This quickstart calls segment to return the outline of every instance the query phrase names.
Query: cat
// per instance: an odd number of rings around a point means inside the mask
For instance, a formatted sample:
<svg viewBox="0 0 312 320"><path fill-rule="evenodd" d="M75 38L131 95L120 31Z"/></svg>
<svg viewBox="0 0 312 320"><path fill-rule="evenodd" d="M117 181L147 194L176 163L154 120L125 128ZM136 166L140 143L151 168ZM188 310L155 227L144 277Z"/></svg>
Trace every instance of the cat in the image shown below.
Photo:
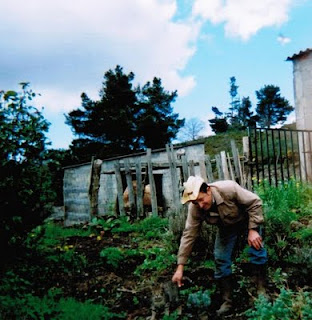
<svg viewBox="0 0 312 320"><path fill-rule="evenodd" d="M148 319L155 320L158 315L163 313L168 316L169 316L171 309L176 308L178 315L182 315L182 307L179 302L179 292L178 288L176 284L169 281L165 281L167 282L156 283L156 285L152 287L152 300L151 298L152 306L151 305L152 316Z"/></svg>

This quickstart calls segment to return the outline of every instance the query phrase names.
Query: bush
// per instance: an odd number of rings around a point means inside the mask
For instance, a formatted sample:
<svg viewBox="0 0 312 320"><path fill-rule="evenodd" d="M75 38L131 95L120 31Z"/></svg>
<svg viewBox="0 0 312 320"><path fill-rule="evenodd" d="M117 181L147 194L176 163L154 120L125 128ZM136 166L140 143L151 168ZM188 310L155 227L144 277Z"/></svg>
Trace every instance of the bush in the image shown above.
<svg viewBox="0 0 312 320"><path fill-rule="evenodd" d="M274 302L270 302L262 295L256 300L254 309L246 312L248 319L271 320L275 319L278 320L297 320L306 319L304 320L312 319L312 293L308 292L300 291L296 293L290 290L282 289L279 295Z"/></svg>

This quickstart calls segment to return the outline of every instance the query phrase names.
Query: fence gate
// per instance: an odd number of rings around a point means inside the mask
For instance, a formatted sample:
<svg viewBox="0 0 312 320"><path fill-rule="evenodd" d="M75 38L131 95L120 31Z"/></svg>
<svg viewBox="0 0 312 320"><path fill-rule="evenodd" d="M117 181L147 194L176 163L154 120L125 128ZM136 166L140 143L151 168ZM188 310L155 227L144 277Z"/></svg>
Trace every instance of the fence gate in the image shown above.
<svg viewBox="0 0 312 320"><path fill-rule="evenodd" d="M248 128L249 144L249 175L253 182L259 183L266 180L270 185L276 185L292 179L312 182L312 130L306 130L271 129L264 128Z"/></svg>

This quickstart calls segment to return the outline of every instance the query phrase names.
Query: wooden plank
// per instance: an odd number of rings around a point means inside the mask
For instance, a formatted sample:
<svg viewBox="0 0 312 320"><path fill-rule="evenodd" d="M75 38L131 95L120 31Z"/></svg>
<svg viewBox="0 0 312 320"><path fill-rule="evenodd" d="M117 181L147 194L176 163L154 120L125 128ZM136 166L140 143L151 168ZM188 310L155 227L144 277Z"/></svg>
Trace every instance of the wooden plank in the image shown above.
<svg viewBox="0 0 312 320"><path fill-rule="evenodd" d="M89 190L90 210L91 218L93 215L93 217L98 215L98 194L100 186L100 180L101 170L102 160L96 159L98 160L92 161L92 166L93 170L91 172L92 176L90 189Z"/></svg>
<svg viewBox="0 0 312 320"><path fill-rule="evenodd" d="M205 182L209 182L208 181L206 169L205 163L205 159L203 159L199 161L200 173L201 177L203 178Z"/></svg>
<svg viewBox="0 0 312 320"><path fill-rule="evenodd" d="M230 178L231 180L236 181L235 176L233 169L232 163L231 162L231 158L229 153L227 153L228 166L229 170Z"/></svg>
<svg viewBox="0 0 312 320"><path fill-rule="evenodd" d="M209 183L214 181L213 172L211 163L211 159L209 155L210 154L206 154L205 159L207 173L208 181Z"/></svg>
<svg viewBox="0 0 312 320"><path fill-rule="evenodd" d="M222 170L224 177L225 180L229 180L230 178L229 172L227 164L226 153L225 151L221 151L220 153L221 161Z"/></svg>
<svg viewBox="0 0 312 320"><path fill-rule="evenodd" d="M137 189L136 194L137 212L137 217L141 218L142 216L143 218L144 212L143 202L144 190L143 192L144 187L142 184L142 170L141 165L140 158L137 158L136 163L136 173Z"/></svg>
<svg viewBox="0 0 312 320"><path fill-rule="evenodd" d="M249 164L249 160L252 160L250 159L249 158L250 150L249 141L249 137L247 136L248 137L243 137L243 155L245 160L244 161L244 169L243 174L245 177L245 186L248 190L252 190L252 186L251 175Z"/></svg>
<svg viewBox="0 0 312 320"><path fill-rule="evenodd" d="M170 169L171 183L172 197L175 210L175 211L179 211L180 206L179 195L178 181L177 174L177 169L175 163L175 156L173 151L172 144L170 147L167 143L166 148Z"/></svg>
<svg viewBox="0 0 312 320"><path fill-rule="evenodd" d="M136 217L135 198L133 183L132 179L132 175L131 170L130 163L129 159L124 158L124 164L126 179L128 191L129 206L130 212L131 217Z"/></svg>
<svg viewBox="0 0 312 320"><path fill-rule="evenodd" d="M183 181L186 182L189 176L189 170L188 166L187 159L186 155L182 155L181 158L182 165Z"/></svg>
<svg viewBox="0 0 312 320"><path fill-rule="evenodd" d="M235 178L238 178L239 184L242 185L242 177L240 173L239 164L240 161L237 148L234 140L231 140L231 146L233 158L234 164L235 174Z"/></svg>
<svg viewBox="0 0 312 320"><path fill-rule="evenodd" d="M156 187L154 178L153 174L153 170L151 158L151 150L149 147L147 150L147 157L148 171L149 181L151 192L151 200L152 210L152 214L157 216L158 214L157 198L156 193Z"/></svg>
<svg viewBox="0 0 312 320"><path fill-rule="evenodd" d="M115 161L114 164L116 181L117 183L117 196L119 207L119 211L121 216L125 216L126 214L124 206L123 196L123 192L122 179L120 169L119 161Z"/></svg>
<svg viewBox="0 0 312 320"><path fill-rule="evenodd" d="M224 174L222 169L222 165L221 158L220 154L216 154L215 157L216 163L218 174L219 180L224 180Z"/></svg>

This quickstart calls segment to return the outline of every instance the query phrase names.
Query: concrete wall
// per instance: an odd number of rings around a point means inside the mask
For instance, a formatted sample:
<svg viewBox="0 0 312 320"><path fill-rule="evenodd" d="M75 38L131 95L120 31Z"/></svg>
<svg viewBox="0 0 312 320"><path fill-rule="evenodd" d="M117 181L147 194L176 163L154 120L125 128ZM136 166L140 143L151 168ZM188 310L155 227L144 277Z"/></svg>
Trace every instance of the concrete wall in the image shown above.
<svg viewBox="0 0 312 320"><path fill-rule="evenodd" d="M308 49L298 53L287 59L293 62L293 74L294 96L295 102L296 124L296 130L312 130L312 49ZM300 160L301 172L303 179L312 182L312 158L311 153L312 149L311 142L311 138L309 133L302 133L299 137Z"/></svg>
<svg viewBox="0 0 312 320"><path fill-rule="evenodd" d="M64 193L65 223L68 225L88 221L91 219L90 208L89 192L91 168L91 164L87 163L79 166L67 167L64 171ZM133 163L140 159L141 163L147 163L146 153L135 154L135 155L103 160L101 170L98 206L98 211L99 215L106 215L116 213L117 197L117 187L116 178L114 172L114 164L117 159L122 165L125 158ZM160 169L154 168L153 173L154 177L158 177L161 183L162 195L162 201L164 213L169 212L173 206L173 199L171 177L169 169ZM197 162L205 158L204 143L199 143L181 147L182 148L174 147L175 153L183 148L188 161L191 160ZM168 156L165 149L152 151L152 163L168 163ZM199 166L195 166L195 174L200 174ZM180 178L180 172L177 168L177 174Z"/></svg>
<svg viewBox="0 0 312 320"><path fill-rule="evenodd" d="M312 51L305 54L299 55L292 58L293 64L293 71L294 93L295 103L296 121L297 129L312 130Z"/></svg>

